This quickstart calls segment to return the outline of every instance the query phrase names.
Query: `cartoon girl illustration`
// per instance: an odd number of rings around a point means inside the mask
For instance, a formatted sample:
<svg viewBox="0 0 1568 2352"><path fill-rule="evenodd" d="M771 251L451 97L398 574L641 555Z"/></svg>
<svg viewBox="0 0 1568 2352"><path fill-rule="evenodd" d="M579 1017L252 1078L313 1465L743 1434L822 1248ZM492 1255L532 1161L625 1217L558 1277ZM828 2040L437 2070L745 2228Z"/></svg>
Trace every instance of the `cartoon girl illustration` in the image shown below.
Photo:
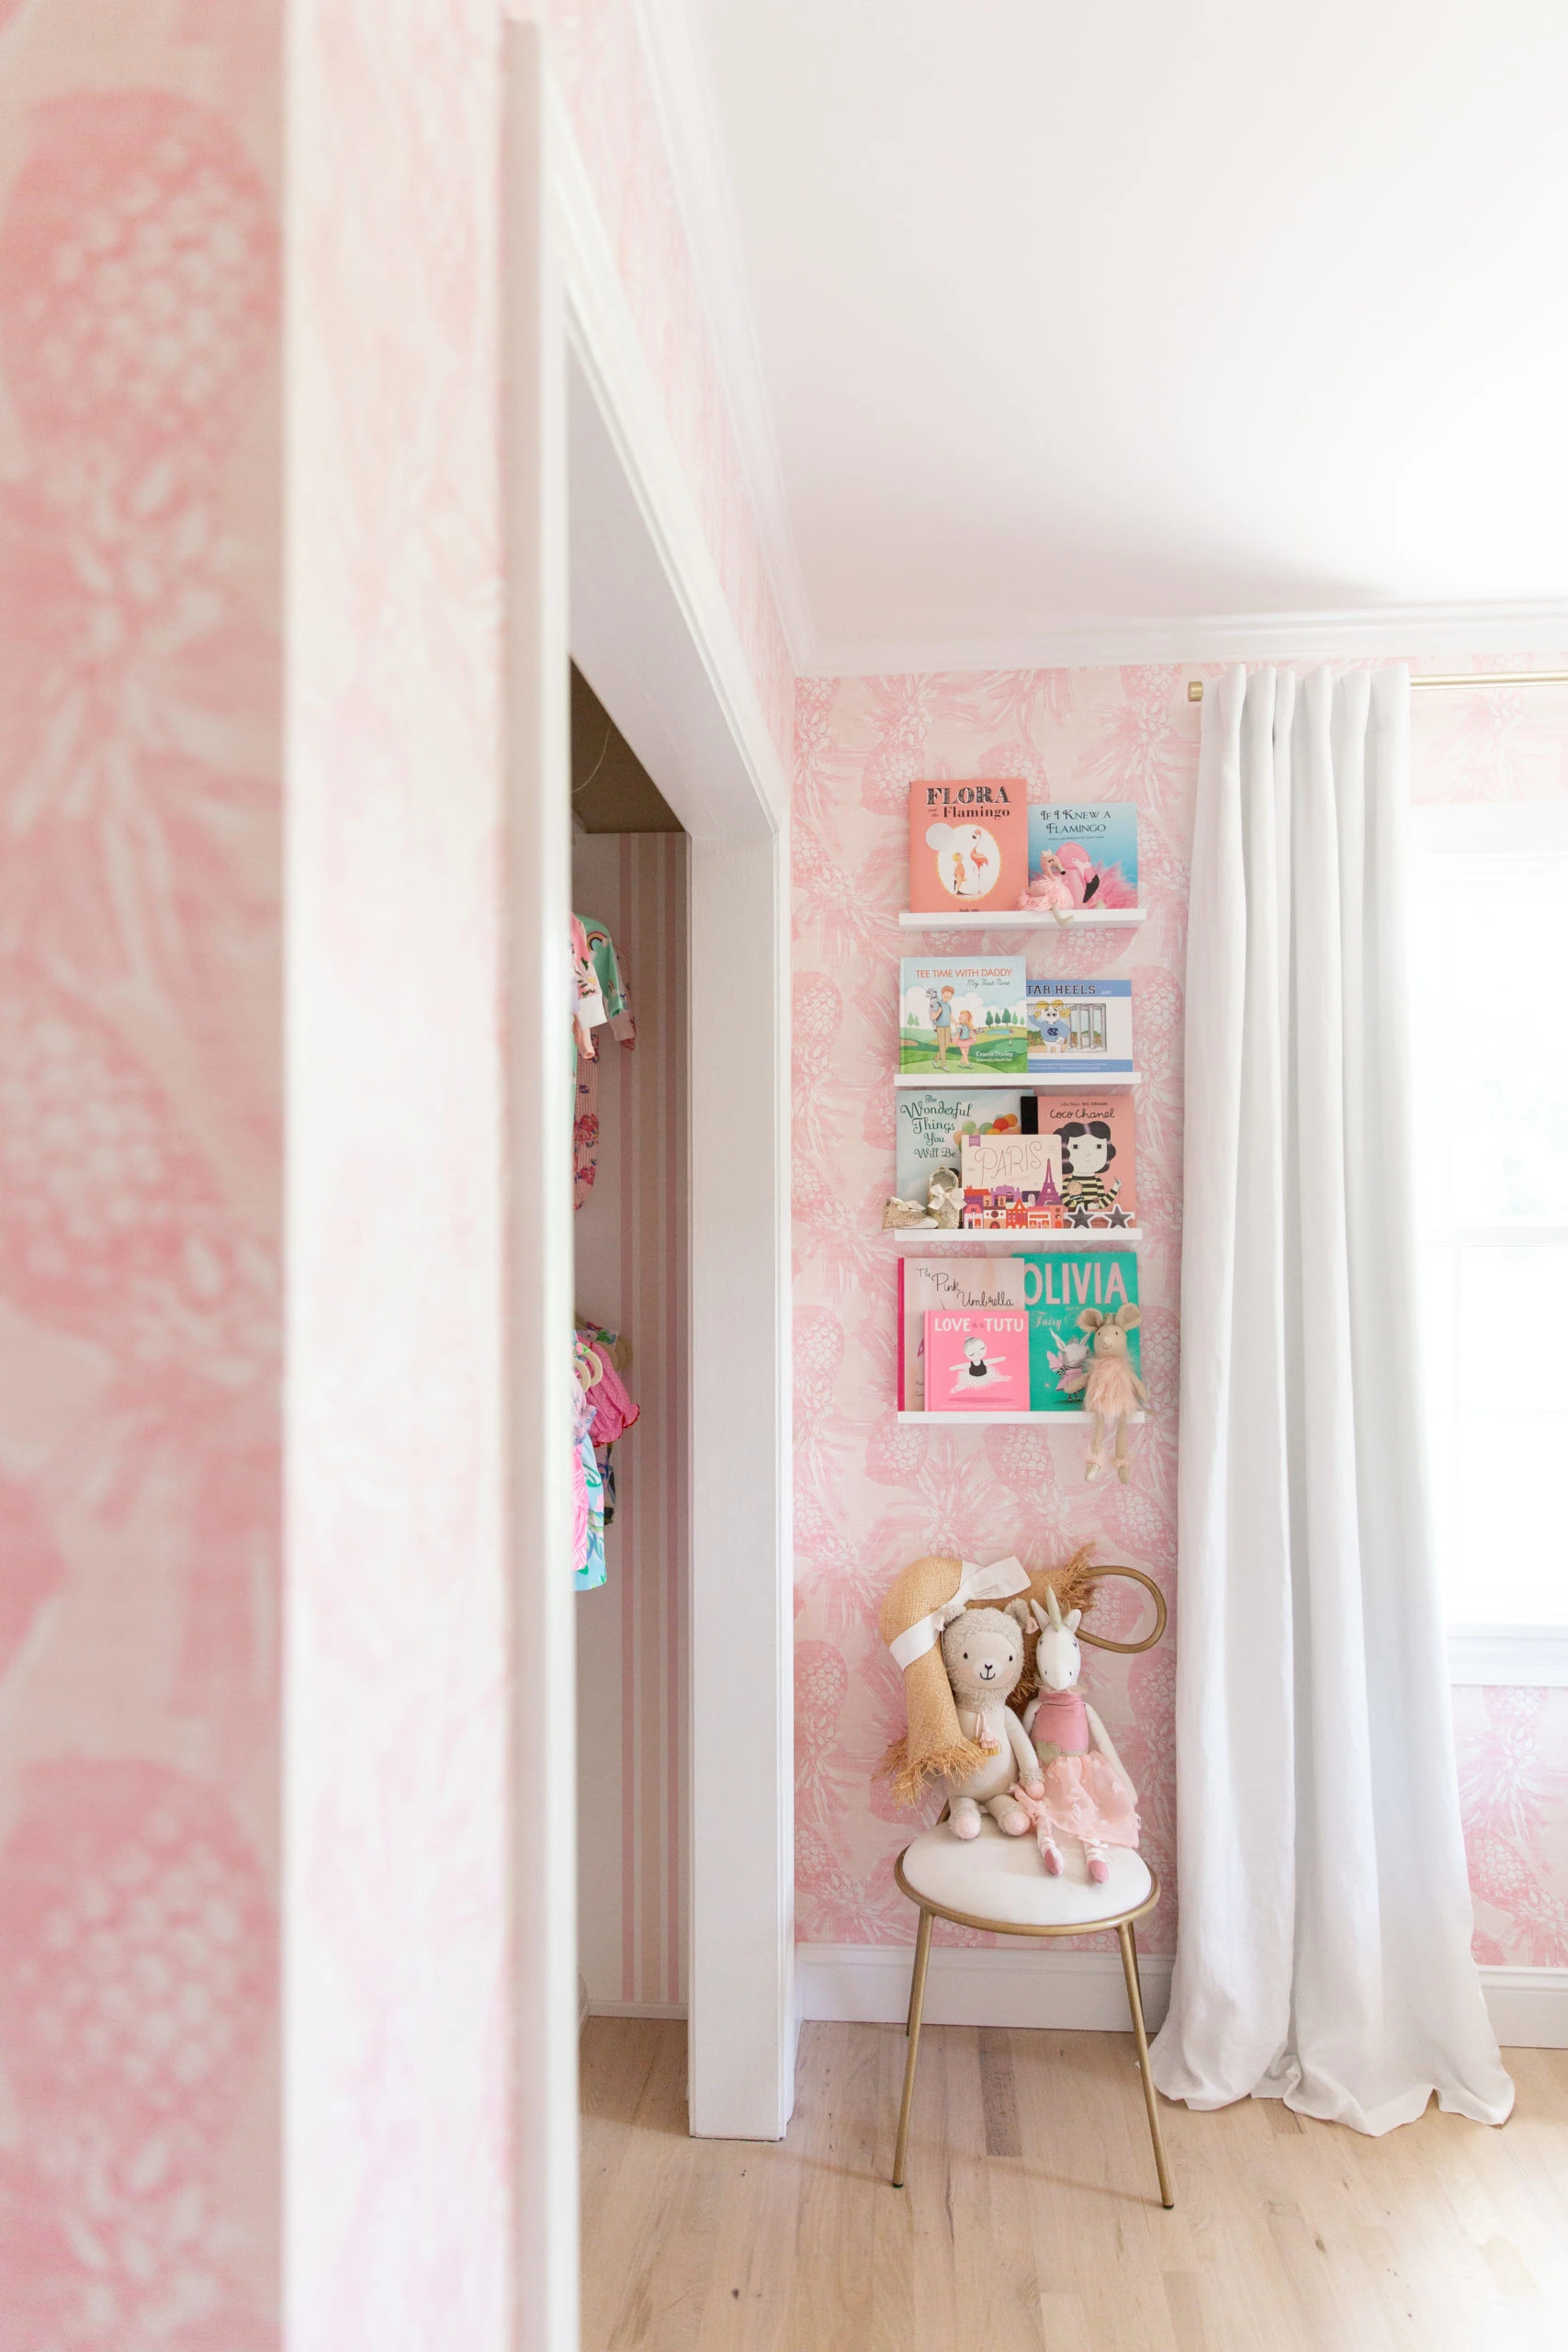
<svg viewBox="0 0 1568 2352"><path fill-rule="evenodd" d="M967 1008L957 1010L953 1015L955 1041L959 1050L963 1066L967 1069L970 1065L971 1049L975 1041L975 1031L973 1015Z"/></svg>
<svg viewBox="0 0 1568 2352"><path fill-rule="evenodd" d="M1106 1181L1104 1171L1116 1154L1110 1124L1104 1120L1070 1121L1058 1129L1063 1170L1063 1203L1074 1223L1088 1225L1095 1216L1110 1216L1121 1191L1120 1180Z"/></svg>
<svg viewBox="0 0 1568 2352"><path fill-rule="evenodd" d="M987 1360L987 1341L984 1336L976 1334L966 1338L962 1344L966 1364L962 1370L955 1368L953 1394L974 1393L977 1387L991 1387L1008 1385L1008 1375Z"/></svg>

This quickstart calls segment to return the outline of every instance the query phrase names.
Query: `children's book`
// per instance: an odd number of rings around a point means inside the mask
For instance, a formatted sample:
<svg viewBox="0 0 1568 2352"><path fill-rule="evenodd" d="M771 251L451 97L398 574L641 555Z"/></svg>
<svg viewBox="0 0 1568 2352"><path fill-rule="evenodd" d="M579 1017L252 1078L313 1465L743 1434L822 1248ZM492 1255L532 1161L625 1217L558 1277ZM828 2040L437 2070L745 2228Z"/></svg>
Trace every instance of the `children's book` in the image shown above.
<svg viewBox="0 0 1568 2352"><path fill-rule="evenodd" d="M1021 1309L1025 1305L1026 1262L1017 1256L998 1259L899 1259L897 1265L897 1398L900 1410L925 1409L924 1317L931 1309L967 1313L996 1309Z"/></svg>
<svg viewBox="0 0 1568 2352"><path fill-rule="evenodd" d="M1138 1298L1138 1261L1134 1251L1099 1250L1082 1253L1041 1253L1014 1261L1024 1265L1023 1295L1030 1319L1030 1410L1041 1412L1082 1410L1093 1334L1079 1326L1078 1317L1087 1306L1110 1314ZM1140 1333L1135 1328L1128 1336L1128 1352L1133 1371L1141 1374Z"/></svg>
<svg viewBox="0 0 1568 2352"><path fill-rule="evenodd" d="M964 1135L962 1138L963 1227L971 1230L1050 1230L1063 1227L1061 1147L1055 1134L1010 1132Z"/></svg>
<svg viewBox="0 0 1568 2352"><path fill-rule="evenodd" d="M1029 880L1031 896L1063 907L1130 908L1138 905L1138 812L1134 802L1095 805L1036 805L1029 810Z"/></svg>
<svg viewBox="0 0 1568 2352"><path fill-rule="evenodd" d="M900 960L900 1070L945 1074L959 1081L968 1074L1028 1075L1028 995L1023 957L941 958L916 956Z"/></svg>
<svg viewBox="0 0 1568 2352"><path fill-rule="evenodd" d="M1131 982L1125 978L1074 978L1058 977L1027 981L1028 1069L1030 1074L1132 1075L1133 1069Z"/></svg>
<svg viewBox="0 0 1568 2352"><path fill-rule="evenodd" d="M1029 859L1028 794L1026 780L987 778L964 782L916 781L909 786L909 908L921 912L994 909L998 918L1018 906L1026 889Z"/></svg>
<svg viewBox="0 0 1568 2352"><path fill-rule="evenodd" d="M933 1411L1028 1411L1031 1386L1029 1316L1025 1311L986 1310L965 1313L938 1309L928 1311L923 1321L927 1409Z"/></svg>
<svg viewBox="0 0 1568 2352"><path fill-rule="evenodd" d="M1099 1231L1137 1227L1134 1097L1131 1090L1121 1091L1052 1092L1039 1097L1041 1132L1052 1134L1060 1145L1064 1223L1069 1227Z"/></svg>
<svg viewBox="0 0 1568 2352"><path fill-rule="evenodd" d="M966 1093L960 1089L910 1089L899 1092L896 1105L896 1192L900 1198L925 1205L931 1175L940 1168L960 1174L962 1140L965 1133L1020 1131L1024 1096L1005 1089L989 1089ZM1035 1097L1027 1098L1032 1110Z"/></svg>

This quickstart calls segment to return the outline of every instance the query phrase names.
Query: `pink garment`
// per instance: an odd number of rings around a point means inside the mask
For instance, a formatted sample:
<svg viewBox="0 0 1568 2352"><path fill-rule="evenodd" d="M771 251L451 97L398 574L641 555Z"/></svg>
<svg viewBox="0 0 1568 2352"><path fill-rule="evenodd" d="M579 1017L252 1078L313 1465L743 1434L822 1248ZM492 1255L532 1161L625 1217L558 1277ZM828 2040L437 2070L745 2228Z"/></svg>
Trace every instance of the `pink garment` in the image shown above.
<svg viewBox="0 0 1568 2352"><path fill-rule="evenodd" d="M1084 1397L1085 1408L1108 1419L1134 1414L1142 1407L1135 1375L1125 1353L1091 1355Z"/></svg>
<svg viewBox="0 0 1568 2352"><path fill-rule="evenodd" d="M1042 1691L1030 1731L1040 1760L1044 1798L1032 1798L1021 1786L1013 1792L1033 1824L1042 1842L1062 1837L1137 1849L1139 1826L1133 1799L1106 1757L1090 1747L1087 1708L1081 1690Z"/></svg>
<svg viewBox="0 0 1568 2352"><path fill-rule="evenodd" d="M589 1400L593 1411L592 1433L595 1446L608 1446L638 1419L640 1408L630 1397L607 1355L597 1350L604 1368L602 1380L589 1392Z"/></svg>

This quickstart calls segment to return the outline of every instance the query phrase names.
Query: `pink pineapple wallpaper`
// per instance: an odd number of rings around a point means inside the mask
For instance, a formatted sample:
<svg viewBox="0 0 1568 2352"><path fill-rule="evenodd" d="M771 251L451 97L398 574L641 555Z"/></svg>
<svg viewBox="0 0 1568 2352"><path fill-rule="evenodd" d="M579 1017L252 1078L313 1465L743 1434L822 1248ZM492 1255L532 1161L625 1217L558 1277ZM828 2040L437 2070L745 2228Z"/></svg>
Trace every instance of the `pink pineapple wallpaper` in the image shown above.
<svg viewBox="0 0 1568 2352"><path fill-rule="evenodd" d="M107 12L82 0L0 8L0 2337L11 2352L259 2352L276 2342L280 1062L276 15L268 7L178 0Z"/></svg>
<svg viewBox="0 0 1568 2352"><path fill-rule="evenodd" d="M1179 1600L1174 1544L1184 927L1201 711L1186 698L1187 669L1162 667L798 681L796 690L794 1011L797 1879L802 1941L879 1944L911 1940L912 1915L892 1883L892 1860L921 1816L894 1807L874 1767L902 1723L898 1679L874 1630L877 1600L897 1566L925 1550L987 1561L1009 1551L1043 1566L1092 1538L1100 1557L1145 1567L1173 1604L1170 1636L1140 1657L1091 1657L1085 1679L1141 1790L1145 1847L1168 1892L1144 1937L1151 1951L1173 1949L1175 1784L1172 1719ZM893 1240L876 1230L882 1201L893 1190L896 912L907 902L907 786L913 777L1024 775L1033 800L1134 799L1140 805L1143 926L1134 932L988 933L998 951L1027 953L1032 973L1123 973L1133 980L1137 1094L1144 1368L1155 1410L1134 1444L1129 1487L1083 1484L1083 1434L998 1427L962 1432L897 1423L894 1408ZM1465 1690L1454 1694L1480 1959L1529 1965L1568 1965L1568 1690ZM1431 797L1541 798L1568 793L1561 714L1548 696L1502 690L1416 699L1412 737L1416 792ZM1118 1600L1101 1620L1112 1633L1131 1626L1133 1609ZM959 952L974 936L925 934L932 952Z"/></svg>
<svg viewBox="0 0 1568 2352"><path fill-rule="evenodd" d="M666 414L780 757L788 760L794 678L681 216L639 32L637 0L543 0L551 59L640 341L663 397Z"/></svg>

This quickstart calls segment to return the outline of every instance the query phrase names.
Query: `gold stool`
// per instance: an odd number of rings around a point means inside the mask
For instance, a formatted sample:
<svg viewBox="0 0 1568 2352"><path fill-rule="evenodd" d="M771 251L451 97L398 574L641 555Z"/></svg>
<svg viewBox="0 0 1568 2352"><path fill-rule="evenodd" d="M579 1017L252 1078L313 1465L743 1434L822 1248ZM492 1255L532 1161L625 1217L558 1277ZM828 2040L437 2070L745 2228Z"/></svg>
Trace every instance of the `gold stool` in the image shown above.
<svg viewBox="0 0 1568 2352"><path fill-rule="evenodd" d="M1080 1848L1066 1848L1066 1868L1057 1878L1044 1872L1033 1837L1006 1838L989 1817L983 1817L979 1837L960 1841L944 1824L926 1832L905 1849L895 1867L896 1883L919 1912L907 2030L908 2044L892 2183L902 2188L933 1918L940 1917L974 1929L1039 1939L1114 1930L1119 1939L1162 2204L1168 2210L1174 2206L1148 2053L1133 1923L1154 1908L1160 1894L1157 1876L1138 1853L1126 1849L1109 1848L1110 1880L1100 1886L1089 1881Z"/></svg>

